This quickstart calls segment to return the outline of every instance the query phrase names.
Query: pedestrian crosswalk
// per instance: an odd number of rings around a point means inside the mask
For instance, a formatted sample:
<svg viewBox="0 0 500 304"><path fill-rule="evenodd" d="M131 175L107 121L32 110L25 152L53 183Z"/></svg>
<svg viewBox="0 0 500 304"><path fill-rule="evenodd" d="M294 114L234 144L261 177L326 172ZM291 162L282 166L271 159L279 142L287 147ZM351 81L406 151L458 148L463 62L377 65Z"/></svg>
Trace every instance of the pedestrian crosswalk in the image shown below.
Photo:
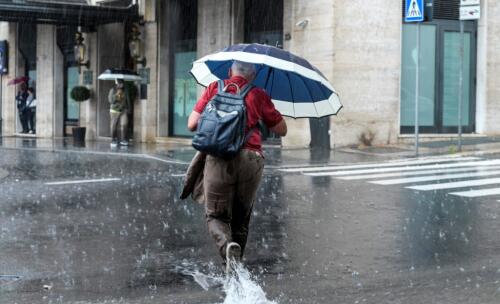
<svg viewBox="0 0 500 304"><path fill-rule="evenodd" d="M450 195L469 198L491 196L500 196L500 159L487 159L476 157L446 156L448 157L433 157L421 159L414 159L382 162L377 163L314 167L298 167L281 169L282 172L291 173L299 173L306 176L317 177L329 177L342 180L359 180L378 185L387 186L399 186L416 191L445 191Z"/></svg>

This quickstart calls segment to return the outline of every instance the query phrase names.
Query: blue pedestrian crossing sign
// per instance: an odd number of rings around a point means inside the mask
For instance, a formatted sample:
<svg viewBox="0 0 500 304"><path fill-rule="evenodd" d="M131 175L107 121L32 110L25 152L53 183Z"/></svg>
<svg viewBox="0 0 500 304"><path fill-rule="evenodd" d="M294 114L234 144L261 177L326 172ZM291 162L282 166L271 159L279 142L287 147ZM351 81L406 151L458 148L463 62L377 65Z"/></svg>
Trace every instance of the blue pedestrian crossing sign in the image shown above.
<svg viewBox="0 0 500 304"><path fill-rule="evenodd" d="M424 0L406 0L405 3L405 22L422 22L424 19Z"/></svg>

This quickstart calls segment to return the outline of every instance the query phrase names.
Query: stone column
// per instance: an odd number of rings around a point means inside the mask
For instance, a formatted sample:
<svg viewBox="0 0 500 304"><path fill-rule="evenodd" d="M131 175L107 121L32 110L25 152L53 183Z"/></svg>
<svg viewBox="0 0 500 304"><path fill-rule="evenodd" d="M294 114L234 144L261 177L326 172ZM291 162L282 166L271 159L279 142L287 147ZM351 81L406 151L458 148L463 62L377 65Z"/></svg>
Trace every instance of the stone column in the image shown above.
<svg viewBox="0 0 500 304"><path fill-rule="evenodd" d="M231 17L232 4L232 0L198 0L198 31L197 46L198 58L221 49L231 44L232 30L232 21Z"/></svg>
<svg viewBox="0 0 500 304"><path fill-rule="evenodd" d="M0 22L0 40L7 40L8 44L8 74L1 77L1 98L2 136L13 136L16 132L16 126L18 119L17 109L15 99L16 93L16 86L11 86L7 85L8 81L16 77L17 77L18 54L17 53L18 48L17 41L17 23Z"/></svg>
<svg viewBox="0 0 500 304"><path fill-rule="evenodd" d="M93 78L91 85L87 85L87 87L91 92L91 98L87 101L80 103L80 126L86 127L86 140L91 141L97 139L97 79L98 75L97 70L97 33L93 32L94 33L84 33L85 44L86 44L88 49L89 69L92 73ZM82 73L80 83L83 83L83 72ZM87 69L86 67L82 67L82 71L88 70Z"/></svg>
<svg viewBox="0 0 500 304"><path fill-rule="evenodd" d="M478 79L478 92L481 86L486 86L486 102L483 112L485 113L482 124L482 131L487 134L500 134L500 120L498 119L500 112L500 104L498 101L500 97L500 79L498 75L500 71L500 55L497 50L500 46L499 32L500 34L500 20L496 17L500 12L500 2L492 0L483 1L483 4L481 26L486 20L486 29L480 29L480 35L486 30L486 43L481 36L478 37L478 60L480 55L486 55L486 59L480 60L478 62L478 72L481 72L480 68L486 64L486 70ZM487 47L486 52L480 50L481 47ZM481 61L486 60L485 64ZM483 13L486 9L486 14Z"/></svg>
<svg viewBox="0 0 500 304"><path fill-rule="evenodd" d="M63 72L64 67L63 60L63 56L56 44L56 26L42 24L37 26L37 136L47 138L63 136L63 121L64 117L63 94L64 83Z"/></svg>
<svg viewBox="0 0 500 304"><path fill-rule="evenodd" d="M401 31L402 27L401 6L401 1L380 1L377 6L367 5L367 1L361 0L355 0L347 1L335 0L332 8L334 16L328 16L328 20L332 20L332 32L328 39L331 44L330 48L320 52L318 55L326 55L330 63L330 72L326 75L339 93L344 106L337 117L332 118L333 143L337 146L342 146L352 144L359 144L360 134L372 132L376 135L372 144L396 143L399 134L401 55Z"/></svg>
<svg viewBox="0 0 500 304"><path fill-rule="evenodd" d="M150 74L149 73L150 82L147 86L147 99L137 100L134 105L134 139L138 142L153 142L156 140L157 130L157 113L159 98L158 91L160 90L158 82L158 22L148 22L143 26L142 35L145 47L146 68L149 68Z"/></svg>
<svg viewBox="0 0 500 304"><path fill-rule="evenodd" d="M486 129L487 103L488 55L488 14L488 0L481 0L481 18L478 22L477 45L477 67L476 75L477 79L476 86L476 133L483 133Z"/></svg>

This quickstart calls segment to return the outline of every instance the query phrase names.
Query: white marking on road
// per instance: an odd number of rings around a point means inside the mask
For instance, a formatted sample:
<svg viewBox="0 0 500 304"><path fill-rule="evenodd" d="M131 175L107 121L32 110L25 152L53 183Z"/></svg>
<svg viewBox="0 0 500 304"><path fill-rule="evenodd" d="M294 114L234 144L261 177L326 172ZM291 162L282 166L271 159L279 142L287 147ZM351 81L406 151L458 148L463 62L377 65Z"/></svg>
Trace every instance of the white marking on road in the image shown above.
<svg viewBox="0 0 500 304"><path fill-rule="evenodd" d="M183 177L187 175L184 173L182 174L171 174L171 177Z"/></svg>
<svg viewBox="0 0 500 304"><path fill-rule="evenodd" d="M63 181L55 182L48 182L44 184L46 185L61 185L72 184L91 183L106 182L119 181L122 179L120 178L102 178L104 179L100 179L80 180Z"/></svg>
<svg viewBox="0 0 500 304"><path fill-rule="evenodd" d="M500 178L492 178L490 179L482 179L462 181L457 182L453 182L438 184L421 185L415 186L407 186L406 188L423 191L440 190L447 189L460 188L477 186L481 186L495 184L500 184Z"/></svg>
<svg viewBox="0 0 500 304"><path fill-rule="evenodd" d="M439 180L452 179L466 178L484 176L496 175L500 175L500 170L489 171L468 173L457 174L435 175L419 177L406 178L396 179L392 179L376 181L370 181L370 183L382 185L389 185L404 184L421 182L430 181L435 181Z"/></svg>
<svg viewBox="0 0 500 304"><path fill-rule="evenodd" d="M304 175L315 176L332 176L351 175L373 173L391 172L398 171L412 171L426 169L440 169L447 168L468 167L481 166L500 165L500 160L489 160L485 161L481 161L463 162L447 164L439 164L419 166L394 167L386 168L371 169L359 170L353 170L330 172L322 172L308 173L304 173Z"/></svg>
<svg viewBox="0 0 500 304"><path fill-rule="evenodd" d="M443 162L462 161L476 160L481 159L476 157L448 157L444 158L422 159L417 159L405 161L398 161L382 163L359 164L357 165L349 165L314 167L302 167L292 168L280 169L280 171L289 173L300 172L330 171L339 170L351 169L372 168L388 167L420 164L437 163Z"/></svg>
<svg viewBox="0 0 500 304"><path fill-rule="evenodd" d="M448 193L451 195L459 196L464 197L470 197L470 198L474 197L478 197L496 195L500 194L500 188L487 188L489 189L474 190L459 192Z"/></svg>
<svg viewBox="0 0 500 304"><path fill-rule="evenodd" d="M374 179L381 178L393 177L412 176L435 174L445 173L466 172L474 172L482 170L489 170L500 169L500 166L492 166L490 167L473 167L457 168L447 169L429 170L425 170L406 172L397 172L374 174L357 175L347 176L343 176L337 177L337 179L348 180Z"/></svg>

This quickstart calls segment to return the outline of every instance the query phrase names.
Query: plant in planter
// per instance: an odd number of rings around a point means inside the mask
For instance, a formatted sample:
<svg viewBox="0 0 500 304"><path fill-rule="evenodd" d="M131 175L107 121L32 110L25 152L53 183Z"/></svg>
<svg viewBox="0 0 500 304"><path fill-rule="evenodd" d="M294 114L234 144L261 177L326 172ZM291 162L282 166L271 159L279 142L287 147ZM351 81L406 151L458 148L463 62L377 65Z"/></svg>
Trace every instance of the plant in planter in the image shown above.
<svg viewBox="0 0 500 304"><path fill-rule="evenodd" d="M89 89L87 87L83 86L76 86L70 91L70 96L72 99L80 104L82 102L87 100L91 98L91 93ZM72 132L75 146L76 145L80 145L84 144L85 140L86 127L79 127L81 126L72 128Z"/></svg>

